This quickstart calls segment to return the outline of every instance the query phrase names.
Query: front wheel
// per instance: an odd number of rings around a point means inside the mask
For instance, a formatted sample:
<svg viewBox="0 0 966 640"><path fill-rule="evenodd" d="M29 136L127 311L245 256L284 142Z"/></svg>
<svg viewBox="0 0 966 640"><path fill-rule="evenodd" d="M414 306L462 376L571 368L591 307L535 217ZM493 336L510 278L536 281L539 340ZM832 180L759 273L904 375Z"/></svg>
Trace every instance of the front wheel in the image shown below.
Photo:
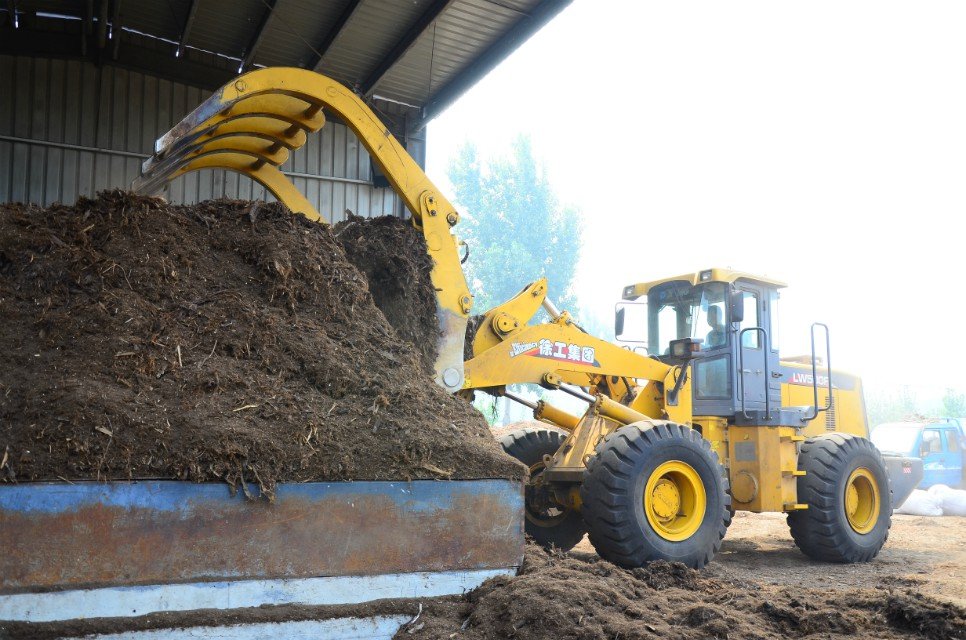
<svg viewBox="0 0 966 640"><path fill-rule="evenodd" d="M808 505L807 509L788 513L787 521L795 543L807 556L820 561L847 563L868 562L876 556L888 538L892 511L888 475L881 454L868 439L848 434L832 433L810 438L803 443L799 457L798 469L807 472L797 481L798 501Z"/></svg>
<svg viewBox="0 0 966 640"><path fill-rule="evenodd" d="M731 520L727 477L709 443L692 429L668 421L624 426L608 436L598 445L596 454L588 463L584 482L581 488L582 512L592 543L600 556L623 567L637 567L654 560L678 561L694 568L701 568L709 562L718 550Z"/></svg>
<svg viewBox="0 0 966 640"><path fill-rule="evenodd" d="M553 547L567 552L582 540L586 532L583 522L579 513L556 502L550 487L543 483L544 457L555 454L566 437L558 431L537 427L528 427L508 433L500 441L505 452L529 467L530 475L525 491L525 531L535 542L547 548Z"/></svg>

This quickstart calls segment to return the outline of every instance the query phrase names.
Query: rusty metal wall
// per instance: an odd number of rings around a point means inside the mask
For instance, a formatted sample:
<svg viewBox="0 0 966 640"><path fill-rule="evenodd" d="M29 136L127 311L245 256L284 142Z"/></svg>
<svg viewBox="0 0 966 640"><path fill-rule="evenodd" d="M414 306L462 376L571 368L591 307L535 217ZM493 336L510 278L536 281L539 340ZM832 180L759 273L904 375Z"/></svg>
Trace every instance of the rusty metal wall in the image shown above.
<svg viewBox="0 0 966 640"><path fill-rule="evenodd" d="M395 573L506 568L520 565L523 551L523 508L521 484L507 480L359 482L280 484L274 502L247 499L240 492L231 497L227 485L164 481L97 483L27 483L0 487L0 536L4 550L0 557L0 594L23 591L225 580L391 574Z"/></svg>
<svg viewBox="0 0 966 640"><path fill-rule="evenodd" d="M0 56L0 202L25 201L48 205L55 202L72 203L80 196L90 196L107 187L127 188L139 172L140 163L152 152L154 141L211 93L200 89L112 66L99 67L83 61L7 56ZM403 204L390 188L373 187L370 158L355 136L344 125L330 122L281 168L329 221L341 221L347 208L360 215L403 215ZM174 203L191 203L218 197L272 200L264 188L239 174L206 169L175 180L165 195ZM414 155L421 162L422 146Z"/></svg>

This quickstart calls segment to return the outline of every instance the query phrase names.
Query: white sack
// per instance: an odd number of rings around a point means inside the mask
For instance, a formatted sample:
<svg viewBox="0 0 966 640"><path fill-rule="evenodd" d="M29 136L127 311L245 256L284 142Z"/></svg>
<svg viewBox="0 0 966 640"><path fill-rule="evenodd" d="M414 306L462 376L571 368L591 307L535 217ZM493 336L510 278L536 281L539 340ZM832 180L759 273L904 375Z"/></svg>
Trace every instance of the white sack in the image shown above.
<svg viewBox="0 0 966 640"><path fill-rule="evenodd" d="M941 502L941 507L945 516L957 516L966 517L966 490L959 490L949 489L940 495Z"/></svg>
<svg viewBox="0 0 966 640"><path fill-rule="evenodd" d="M923 516L943 516L943 511L942 504L939 497L931 494L927 491L917 489L913 491L906 500L894 513Z"/></svg>

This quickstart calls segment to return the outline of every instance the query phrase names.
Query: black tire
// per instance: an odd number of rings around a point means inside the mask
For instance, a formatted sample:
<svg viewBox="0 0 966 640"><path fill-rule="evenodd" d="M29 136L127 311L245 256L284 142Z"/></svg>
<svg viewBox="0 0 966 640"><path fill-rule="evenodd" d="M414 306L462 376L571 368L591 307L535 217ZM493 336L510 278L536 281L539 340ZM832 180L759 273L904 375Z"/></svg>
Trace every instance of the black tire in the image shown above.
<svg viewBox="0 0 966 640"><path fill-rule="evenodd" d="M731 522L729 485L726 473L708 442L692 429L668 421L627 425L608 436L597 446L596 455L588 462L585 480L581 488L582 513L592 543L601 557L623 567L634 568L655 560L677 561L694 568L702 568L714 557ZM661 465L676 461L686 463L697 475L707 498L703 516L696 511L694 523L698 528L684 540L672 541L657 531L645 515L644 491L648 481Z"/></svg>
<svg viewBox="0 0 966 640"><path fill-rule="evenodd" d="M542 471L544 456L555 454L567 436L561 432L545 428L529 427L508 433L500 441L505 452L531 468L531 475L526 488L526 513L525 532L536 542L546 548L553 547L567 552L582 540L586 532L580 513L555 503L549 490L539 485L539 476Z"/></svg>
<svg viewBox="0 0 966 640"><path fill-rule="evenodd" d="M808 505L808 509L789 512L787 519L794 542L806 555L815 560L842 563L868 562L876 556L888 538L892 512L891 493L887 471L881 454L869 440L849 434L829 433L807 439L802 445L797 468L807 473L797 480L798 501ZM850 477L860 469L867 470L877 486L878 496L878 511L870 511L864 521L871 530L859 532L850 522L846 512L846 491Z"/></svg>

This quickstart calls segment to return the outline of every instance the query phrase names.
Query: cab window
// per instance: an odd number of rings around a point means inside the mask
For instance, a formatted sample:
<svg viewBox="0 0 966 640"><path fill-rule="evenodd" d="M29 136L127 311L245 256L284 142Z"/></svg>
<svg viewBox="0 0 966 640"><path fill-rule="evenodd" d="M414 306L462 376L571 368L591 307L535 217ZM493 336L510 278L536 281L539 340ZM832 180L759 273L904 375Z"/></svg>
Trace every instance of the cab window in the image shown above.
<svg viewBox="0 0 966 640"><path fill-rule="evenodd" d="M769 296L769 318L770 324L769 337L770 347L772 351L779 351L780 330L779 311L779 295L778 291L772 291Z"/></svg>
<svg viewBox="0 0 966 640"><path fill-rule="evenodd" d="M921 452L920 450L921 456L925 456L931 453L941 453L942 451L941 435L939 429L924 429L922 435Z"/></svg>
<svg viewBox="0 0 966 640"><path fill-rule="evenodd" d="M647 296L648 331L647 342L649 355L657 356L666 355L671 341L688 337L702 341L702 351L726 346L728 342L728 325L725 311L727 288L724 283L710 282L694 286L685 281L672 281L654 287Z"/></svg>
<svg viewBox="0 0 966 640"><path fill-rule="evenodd" d="M741 329L760 326L758 311L758 298L757 294L750 292L744 292L743 296L744 318L740 325ZM746 348L757 349L760 345L760 334L756 331L747 331L742 338L742 346Z"/></svg>
<svg viewBox="0 0 966 640"><path fill-rule="evenodd" d="M952 452L956 452L961 450L961 444L957 432L953 429L948 429L946 432L948 450Z"/></svg>
<svg viewBox="0 0 966 640"><path fill-rule="evenodd" d="M680 308L673 306L664 306L657 312L657 335L662 339L658 341L660 345L658 354L666 353L668 349L670 341L676 338L683 333L680 329L680 319L683 314Z"/></svg>
<svg viewBox="0 0 966 640"><path fill-rule="evenodd" d="M726 354L709 358L700 358L693 363L694 377L694 397L700 399L729 399L731 395L730 377L728 367L730 357Z"/></svg>

